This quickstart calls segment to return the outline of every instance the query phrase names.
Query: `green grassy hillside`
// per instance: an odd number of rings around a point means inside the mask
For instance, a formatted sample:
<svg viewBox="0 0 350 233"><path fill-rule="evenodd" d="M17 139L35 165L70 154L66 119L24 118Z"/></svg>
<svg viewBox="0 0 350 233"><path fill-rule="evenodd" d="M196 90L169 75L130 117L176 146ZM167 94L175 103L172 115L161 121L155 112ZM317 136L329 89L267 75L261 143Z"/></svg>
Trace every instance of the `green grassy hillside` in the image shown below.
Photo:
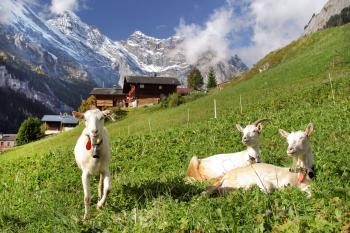
<svg viewBox="0 0 350 233"><path fill-rule="evenodd" d="M74 162L73 147L82 128L61 135L26 145L0 155L0 228L5 232L133 232L334 232L350 231L350 125L350 40L350 24L341 27L322 31L294 42L284 48L267 55L241 79L225 89L176 108L163 110L156 107L133 111L123 120L108 125L112 143L112 161L111 168L113 189L106 208L100 211L92 210L92 218L86 222L81 221L83 213L83 196L80 171ZM241 134L234 129L234 123L246 124L262 117L267 117L272 121L264 127L261 137L262 159L266 162L284 166L290 165L290 161L285 152L287 144L278 133L278 127L288 131L303 129L311 121L315 126L312 140L317 176L312 185L312 198L308 199L297 189L289 188L267 195L254 188L248 191L238 190L225 197L210 198L203 194L206 184L188 184L183 180L189 159L195 155L202 157L218 153L238 151L245 147L240 143ZM92 203L97 203L97 178L92 180ZM215 97L218 107L218 119L213 119L213 101ZM268 63L270 68L266 72L258 73L259 67ZM334 99L330 85L329 74L331 75ZM243 113L240 108L240 96L242 100ZM186 122L189 110L190 121Z"/></svg>

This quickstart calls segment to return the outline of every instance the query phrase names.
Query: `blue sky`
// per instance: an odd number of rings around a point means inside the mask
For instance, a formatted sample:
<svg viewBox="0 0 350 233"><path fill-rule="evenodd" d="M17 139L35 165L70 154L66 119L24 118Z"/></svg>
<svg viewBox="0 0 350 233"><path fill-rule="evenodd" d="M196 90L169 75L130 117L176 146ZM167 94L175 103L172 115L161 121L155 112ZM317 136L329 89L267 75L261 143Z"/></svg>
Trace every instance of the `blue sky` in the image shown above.
<svg viewBox="0 0 350 233"><path fill-rule="evenodd" d="M159 38L166 38L175 34L174 28L178 26L181 18L190 23L203 24L214 9L224 5L225 0L175 0L171 1L161 0L144 0L108 1L108 4L102 4L100 0L88 0L85 2L86 8L76 12L86 23L94 25L107 35L114 40L126 39L132 33L136 30L140 30L146 34L152 36Z"/></svg>

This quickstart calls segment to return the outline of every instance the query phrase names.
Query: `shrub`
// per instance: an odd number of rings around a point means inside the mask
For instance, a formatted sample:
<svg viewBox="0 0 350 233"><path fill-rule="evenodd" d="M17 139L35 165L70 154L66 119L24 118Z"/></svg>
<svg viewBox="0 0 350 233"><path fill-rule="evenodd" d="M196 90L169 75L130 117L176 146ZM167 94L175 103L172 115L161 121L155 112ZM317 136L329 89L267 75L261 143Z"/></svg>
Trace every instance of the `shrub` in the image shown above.
<svg viewBox="0 0 350 233"><path fill-rule="evenodd" d="M30 117L23 121L22 123L17 134L16 144L18 145L22 145L36 140L40 138L42 136L41 129L41 123L39 119L35 117Z"/></svg>
<svg viewBox="0 0 350 233"><path fill-rule="evenodd" d="M124 109L122 109L122 107L118 105L118 106L111 108L110 109L112 113L112 117L116 120L122 119L123 118L127 115L127 111Z"/></svg>
<svg viewBox="0 0 350 233"><path fill-rule="evenodd" d="M184 99L181 95L177 93L175 93L171 94L168 98L168 106L171 107L175 107L183 103L184 103Z"/></svg>
<svg viewBox="0 0 350 233"><path fill-rule="evenodd" d="M86 100L82 100L81 104L78 110L80 111L78 112L85 112L91 108L91 106L96 106L96 97L92 95L93 96L88 97Z"/></svg>

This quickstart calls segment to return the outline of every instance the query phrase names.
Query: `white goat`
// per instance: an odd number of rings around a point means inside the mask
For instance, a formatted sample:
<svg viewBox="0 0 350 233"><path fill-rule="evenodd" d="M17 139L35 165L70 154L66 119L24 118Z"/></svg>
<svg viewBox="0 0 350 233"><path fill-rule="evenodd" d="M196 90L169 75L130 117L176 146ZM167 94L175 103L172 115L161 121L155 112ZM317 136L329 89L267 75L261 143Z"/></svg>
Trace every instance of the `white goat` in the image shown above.
<svg viewBox="0 0 350 233"><path fill-rule="evenodd" d="M74 151L76 162L78 166L82 171L82 179L84 194L84 204L85 208L84 219L87 219L88 215L88 209L90 202L90 190L89 175L100 175L100 179L98 189L99 200L97 204L97 208L102 207L106 201L107 195L110 190L110 182L109 165L111 154L111 150L109 142L108 132L106 128L104 128L104 121L105 117L109 116L111 112L109 110L101 111L98 109L93 109L84 113L72 112L75 117L80 119L84 118L85 122L85 127L76 144Z"/></svg>
<svg viewBox="0 0 350 233"><path fill-rule="evenodd" d="M264 192L270 192L275 189L279 189L289 185L297 187L311 196L310 188L309 186L311 179L315 174L313 168L313 159L309 137L313 130L313 126L310 122L306 128L305 132L300 131L289 133L281 129L279 131L281 135L287 139L288 145L287 154L293 158L295 167L291 168L286 168L264 163L254 164L244 167L234 169L225 174L214 187L209 188L208 192L221 191L219 190L243 188L247 189L255 185L256 185Z"/></svg>
<svg viewBox="0 0 350 233"><path fill-rule="evenodd" d="M260 133L262 129L262 123L268 120L266 119L260 119L252 124L248 125L243 129L239 124L236 124L236 128L243 133L242 139L242 143L247 146L246 150L240 152L214 155L203 159L199 159L195 156L191 158L187 171L187 176L195 180L201 181L206 180L216 179L223 176L227 172L235 168L241 167L249 165L253 163L260 162L259 137Z"/></svg>

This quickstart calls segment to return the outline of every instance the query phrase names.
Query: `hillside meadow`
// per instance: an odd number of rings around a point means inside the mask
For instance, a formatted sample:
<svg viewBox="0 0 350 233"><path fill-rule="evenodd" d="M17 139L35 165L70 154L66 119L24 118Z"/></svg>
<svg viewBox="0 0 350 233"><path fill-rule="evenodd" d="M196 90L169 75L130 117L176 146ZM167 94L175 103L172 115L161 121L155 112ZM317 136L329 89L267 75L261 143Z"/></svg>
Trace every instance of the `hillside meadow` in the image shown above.
<svg viewBox="0 0 350 233"><path fill-rule="evenodd" d="M350 224L350 43L350 25L339 27L322 31L293 42L284 48L267 55L239 80L234 81L222 91L213 90L206 96L175 108L165 109L154 107L130 111L126 118L114 123L107 123L112 143L111 183L112 188L105 209L92 211L90 220L83 222L83 194L81 182L81 173L74 161L73 148L83 126L72 131L10 150L0 156L0 228L2 232L289 232L350 232ZM189 183L184 180L187 164L192 156L204 157L215 154L242 150L241 135L233 125L237 123L244 125L264 117L271 121L263 127L260 146L263 161L282 166L291 166L291 161L286 154L287 143L278 133L279 127L289 131L304 129L309 122L314 123L315 129L311 137L317 175L312 184L312 197L307 199L305 194L291 187L268 194L261 193L257 187L247 190L236 190L224 197L208 197L204 192L208 184ZM97 188L98 178L91 179L93 204L97 203ZM217 101L218 118L214 120L213 99ZM258 68L269 63L269 69L259 74ZM241 113L240 98L242 103Z"/></svg>

